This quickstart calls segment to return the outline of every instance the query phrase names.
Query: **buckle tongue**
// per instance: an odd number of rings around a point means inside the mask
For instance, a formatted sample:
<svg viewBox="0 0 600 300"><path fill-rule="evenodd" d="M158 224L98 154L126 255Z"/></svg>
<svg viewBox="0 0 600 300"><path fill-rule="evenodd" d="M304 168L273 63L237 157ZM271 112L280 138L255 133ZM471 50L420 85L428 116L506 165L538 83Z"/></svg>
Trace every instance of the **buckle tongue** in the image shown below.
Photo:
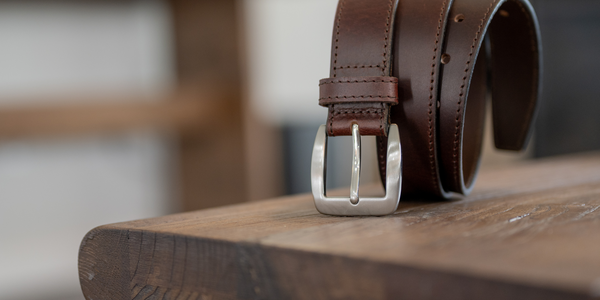
<svg viewBox="0 0 600 300"><path fill-rule="evenodd" d="M359 198L359 184L360 180L361 158L361 138L359 130L358 124L353 124L352 127L353 154L352 166L352 170L350 190L350 202L355 205L358 204Z"/></svg>
<svg viewBox="0 0 600 300"><path fill-rule="evenodd" d="M326 125L321 125L318 130L313 149L311 167L311 187L317 210L323 214L347 216L370 215L386 215L395 212L399 203L401 192L402 168L401 148L398 128L396 124L391 124L389 128L388 137L386 172L386 193L384 197L364 197L360 198L358 194L359 190L361 156L359 126L353 123L352 130L353 149L352 172L350 191L350 197L327 197L325 189L327 145Z"/></svg>

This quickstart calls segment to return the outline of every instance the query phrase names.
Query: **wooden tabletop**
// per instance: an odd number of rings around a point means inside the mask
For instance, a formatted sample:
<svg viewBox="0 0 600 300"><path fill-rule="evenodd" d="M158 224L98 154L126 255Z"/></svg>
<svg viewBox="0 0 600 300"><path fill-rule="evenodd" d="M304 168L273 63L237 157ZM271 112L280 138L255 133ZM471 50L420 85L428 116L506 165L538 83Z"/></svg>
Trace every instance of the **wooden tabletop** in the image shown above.
<svg viewBox="0 0 600 300"><path fill-rule="evenodd" d="M80 282L86 299L440 299L592 299L600 296L600 152L531 162L481 173L473 193L468 198L440 202L402 201L395 215L383 217L336 217L321 215L315 209L309 194L103 226L90 231L82 242L79 259Z"/></svg>

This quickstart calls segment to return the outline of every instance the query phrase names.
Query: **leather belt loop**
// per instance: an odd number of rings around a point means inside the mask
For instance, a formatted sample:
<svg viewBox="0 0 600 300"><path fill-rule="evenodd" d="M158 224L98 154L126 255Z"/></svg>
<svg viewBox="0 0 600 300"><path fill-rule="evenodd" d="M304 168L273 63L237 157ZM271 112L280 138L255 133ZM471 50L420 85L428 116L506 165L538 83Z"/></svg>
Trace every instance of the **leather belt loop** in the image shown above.
<svg viewBox="0 0 600 300"><path fill-rule="evenodd" d="M321 81L320 105L328 106L327 135L349 135L351 124L358 123L362 135L377 135L381 179L386 178L386 133L390 122L397 124L402 138L403 171L402 196L451 198L458 194L466 195L472 190L479 166L488 88L487 80L490 73L493 119L496 148L519 151L525 147L536 111L540 87L541 53L540 33L534 11L527 0L340 0L335 18L332 47L331 78Z"/></svg>
<svg viewBox="0 0 600 300"><path fill-rule="evenodd" d="M477 75L486 77L483 65L478 72L478 66L487 62L483 59L476 59L486 55L484 40L486 33L489 38L490 51L494 129L497 148L511 150L519 150L524 147L534 115L537 102L539 79L539 36L535 16L531 7L527 1L515 0L501 1L455 0L450 14L450 18L460 15L464 16L461 22L449 22L446 37L444 52L452 57L451 61L443 66L442 83L440 99L442 105L439 111L440 129L441 165L442 179L445 189L461 194L468 194L472 189L479 162L482 132L476 134L472 133L483 127L485 93L472 83L478 82ZM476 118L481 120L471 124L469 118ZM482 112L471 113L475 108Z"/></svg>
<svg viewBox="0 0 600 300"><path fill-rule="evenodd" d="M319 105L326 106L341 103L366 102L379 102L394 105L398 104L398 82L397 78L380 76L382 77L340 77L337 79L322 79L320 82L320 92Z"/></svg>

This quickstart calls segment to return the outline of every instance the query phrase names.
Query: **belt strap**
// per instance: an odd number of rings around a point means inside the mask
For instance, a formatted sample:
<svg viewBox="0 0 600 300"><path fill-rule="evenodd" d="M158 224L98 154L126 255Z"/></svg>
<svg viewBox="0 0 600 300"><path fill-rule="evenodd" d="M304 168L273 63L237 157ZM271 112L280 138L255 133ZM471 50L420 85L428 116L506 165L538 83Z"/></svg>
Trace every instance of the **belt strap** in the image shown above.
<svg viewBox="0 0 600 300"><path fill-rule="evenodd" d="M388 130L390 105L398 104L397 93L397 78L390 77L393 63L392 57L393 37L397 1L391 0L349 1L341 0L338 5L334 26L333 35L330 78L320 81L320 104L329 107L327 130L328 136L350 135L352 123L358 123L361 135L386 135Z"/></svg>
<svg viewBox="0 0 600 300"><path fill-rule="evenodd" d="M530 126L535 115L540 84L541 46L538 24L533 9L527 0L340 0L334 23L330 78L321 80L319 105L328 106L327 132L328 136L351 135L352 124L358 124L361 135L377 135L379 162L382 178L386 178L386 136L390 122L398 125L402 142L403 168L402 195L451 197L457 193L467 195L474 185L480 158L487 93L491 91L495 144L498 149L519 150L524 149L530 134Z"/></svg>

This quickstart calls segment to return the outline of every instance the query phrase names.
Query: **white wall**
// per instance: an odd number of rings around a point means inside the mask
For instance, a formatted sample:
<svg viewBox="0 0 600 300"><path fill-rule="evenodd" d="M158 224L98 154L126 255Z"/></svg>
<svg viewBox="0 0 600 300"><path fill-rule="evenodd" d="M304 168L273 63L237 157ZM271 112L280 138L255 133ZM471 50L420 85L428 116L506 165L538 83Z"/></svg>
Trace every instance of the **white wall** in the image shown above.
<svg viewBox="0 0 600 300"><path fill-rule="evenodd" d="M171 162L171 144L161 134L146 132L131 132L119 135L66 139L41 139L0 141L0 299L81 299L77 270L77 256L79 244L86 232L98 225L161 215L169 212L169 201L173 198L170 181L173 173ZM23 3L2 1L0 5L0 106L33 105L25 100L47 101L45 95L86 94L160 93L171 86L173 74L169 12L162 1L58 2L47 3L40 1Z"/></svg>
<svg viewBox="0 0 600 300"><path fill-rule="evenodd" d="M248 77L250 88L249 93L253 111L264 120L276 124L303 124L325 121L327 109L318 105L318 80L329 77L331 41L335 12L338 0L244 0L245 22L248 56Z"/></svg>
<svg viewBox="0 0 600 300"><path fill-rule="evenodd" d="M165 5L161 1L94 2L26 1L22 3L15 1L1 1L0 9L0 103L5 104L13 99L21 96L68 92L156 92L168 87L173 75L171 46L170 21ZM18 99L21 105L24 99Z"/></svg>

